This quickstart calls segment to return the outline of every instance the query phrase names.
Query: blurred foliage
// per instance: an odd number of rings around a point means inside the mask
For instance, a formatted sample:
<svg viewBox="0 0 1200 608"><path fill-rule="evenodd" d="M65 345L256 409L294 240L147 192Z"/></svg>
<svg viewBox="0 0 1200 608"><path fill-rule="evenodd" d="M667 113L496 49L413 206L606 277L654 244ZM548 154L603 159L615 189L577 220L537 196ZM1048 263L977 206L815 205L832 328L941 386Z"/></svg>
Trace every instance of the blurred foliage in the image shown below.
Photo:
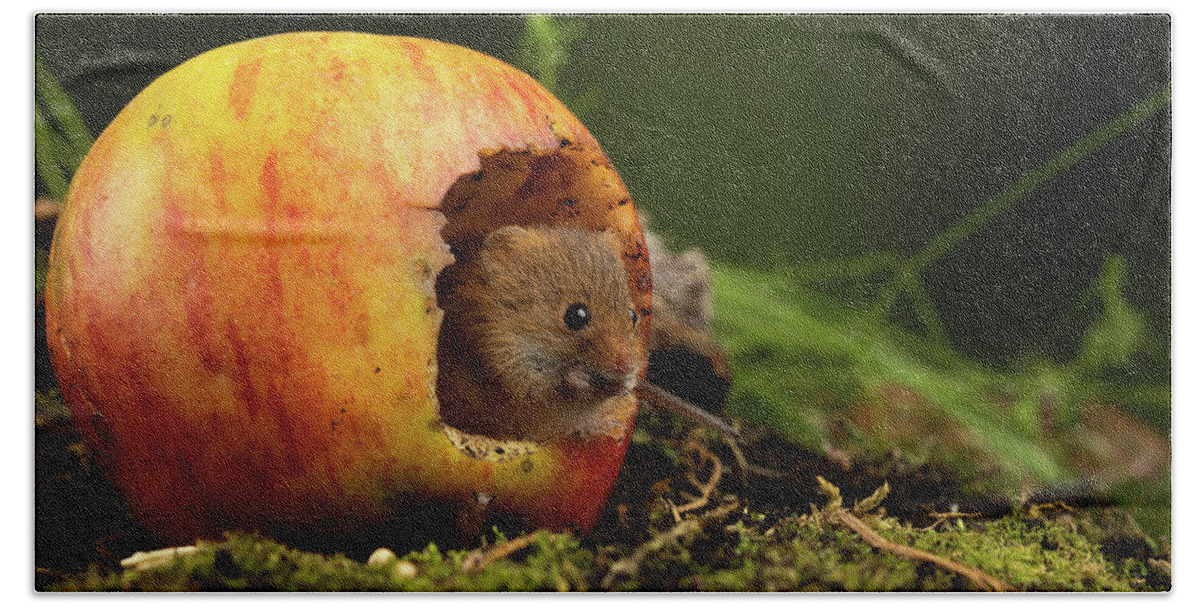
<svg viewBox="0 0 1200 608"><path fill-rule="evenodd" d="M50 196L59 201L64 199L70 179L92 145L92 137L78 111L59 83L40 59L35 57L35 131L35 163L37 174Z"/></svg>
<svg viewBox="0 0 1200 608"><path fill-rule="evenodd" d="M578 23L557 20L547 15L535 14L526 16L524 31L518 40L516 64L534 77L551 92L556 92L558 88L557 78L558 70L569 61L569 46L579 35L581 27Z"/></svg>
<svg viewBox="0 0 1200 608"><path fill-rule="evenodd" d="M826 294L848 306L873 309L997 368L1035 353L1048 328L1063 323L1060 315L1095 278L1106 255L1119 253L1128 261L1131 298L1158 335L1169 336L1170 22L1164 15L821 15L707 15L571 16L556 19L579 27L569 60L556 71L557 88L592 86L603 92L604 102L583 118L619 169L639 206L671 244L700 246L714 259L737 266L804 272ZM1045 350L1063 362L1090 319L1082 315ZM1170 361L1158 360L1160 378L1166 381ZM827 274L833 269L856 273L851 277Z"/></svg>
<svg viewBox="0 0 1200 608"><path fill-rule="evenodd" d="M976 492L1001 491L1093 478L1125 504L1144 503L1147 525L1160 532L1169 529L1170 446L1169 441L1170 393L1155 383L1112 382L1110 366L1131 362L1145 342L1137 335L1136 315L1120 291L1119 258L1113 258L1099 288L1105 307L1077 360L1064 365L1040 359L1008 372L988 368L926 338L899 329L864 312L848 309L805 287L783 272L756 271L724 265L713 266L714 333L730 354L734 378L727 410L732 416L777 429L792 440L815 450L835 450L857 460L875 460L895 451L916 463L931 462L957 470ZM1112 404L1134 410L1139 416L1124 414Z"/></svg>
<svg viewBox="0 0 1200 608"><path fill-rule="evenodd" d="M980 229L988 222L1039 187L1094 152L1101 146L1158 113L1171 102L1170 86L1158 91L1120 116L1097 129L1048 161L1023 176L1000 193L939 234L912 256L897 265L887 283L876 298L873 308L876 315L884 315L892 309L900 292L908 295L929 336L940 341L945 341L944 327L920 282L919 273L933 262ZM1146 329L1143 322L1140 330Z"/></svg>
<svg viewBox="0 0 1200 608"><path fill-rule="evenodd" d="M1081 327L1045 337L1075 346L1053 350L1044 341L1001 368L983 365L953 349L944 320L923 274L1016 205L1170 106L1171 89L1168 83L1055 151L1005 184L996 184L996 193L923 242L906 245L913 253L889 253L883 242L858 255L853 238L816 262L794 258L803 248L792 248L786 259L770 257L792 237L772 239L772 231L800 224L793 218L778 218L779 208L798 208L787 194L730 215L716 198L689 201L683 218L690 221L701 208L726 221L717 229L683 231L696 236L721 234L698 242L721 259L728 247L749 247L759 266L765 259L770 269L750 270L744 262L719 263L714 267L715 331L732 355L734 383L728 410L733 416L775 427L793 440L814 449L832 446L866 459L897 451L918 462L930 461L955 468L985 490L1095 478L1120 491L1128 504L1152 498L1146 517L1160 530L1168 523L1170 447L1169 339L1161 339L1128 296L1126 256L1109 251L1094 279L1069 310L1058 312L1057 329ZM690 100L701 123L724 129L717 117L766 99L731 84L747 77L727 73L736 65L752 71L770 63L745 52L760 45L815 58L811 71L837 71L845 59L822 66L818 60L831 50L818 44L843 32L870 48L877 44L896 50L936 23L968 32L981 21L970 19L815 18L806 20L679 17L613 21L538 16L528 20L521 64L555 88L562 85L567 71L596 75L596 48L582 46L574 64L566 60L569 42L600 43L587 28L630 36L604 48L627 58L629 45L671 45L672 54L654 59L662 83L678 88L684 76L715 72L711 81L723 84ZM845 90L884 90L883 81L913 74L933 92L897 95L928 100L939 92L961 95L948 73L918 49L903 47L900 70L852 73ZM846 98L846 107L827 107L827 115L803 116L817 129L841 115L889 133L953 138L914 124L884 107L866 106L879 115L848 117L843 112L863 105ZM693 28L708 28L707 40L746 62L704 63L707 49L686 53ZM894 147L865 132L847 132L830 149L865 154ZM876 233L863 225L873 202L852 198L844 207L853 217L825 238L857 229L859 238ZM811 87L808 98L791 99L797 109L810 108L823 96L838 95L815 79L779 85ZM924 335L912 333L891 322L902 294ZM753 158L763 175L743 177L757 182L769 177L779 146L762 147ZM805 183L807 190L839 189L838 196L862 196L860 179L836 183ZM870 294L868 306L846 306L846 298L819 289L830 284L853 293ZM1041 19L1032 23L1048 30L1094 27L1098 22ZM679 144L669 135L686 131L646 128L642 143ZM682 171L679 154L665 153L658 171ZM774 224L753 238L736 236L760 219ZM679 211L653 217L678 231ZM942 155L931 155L904 161L914 165L936 164ZM812 177L835 174L825 155ZM729 46L734 33L757 36L740 47ZM750 147L752 142L732 142L717 157ZM960 58L953 65L968 79L974 66ZM987 21L1001 31L1017 22L1006 19ZM942 115L941 121L960 124L966 117ZM662 91L640 90L652 104ZM934 113L947 107L934 103L920 111ZM641 200L652 212L663 200ZM891 228L897 238L906 235L901 223ZM872 25L884 32L883 42L872 36ZM735 174L727 186L747 185ZM908 28L902 37L892 27L902 23ZM667 44L651 34L673 35ZM913 209L919 218L932 210ZM840 162L863 162L850 155Z"/></svg>
<svg viewBox="0 0 1200 608"><path fill-rule="evenodd" d="M581 22L556 19L547 15L534 14L525 16L525 27L517 43L517 53L514 59L514 65L533 76L548 90L553 93L576 115L583 120L603 101L598 89L588 87L581 92L566 89L558 84L558 72L569 62L571 45L579 38L584 28Z"/></svg>
<svg viewBox="0 0 1200 608"><path fill-rule="evenodd" d="M1079 355L1074 364L1082 374L1100 376L1111 370L1118 370L1130 364L1135 355L1144 350L1144 343L1148 339L1146 322L1142 315L1129 303L1123 292L1126 269L1124 260L1119 256L1109 256L1094 289L1102 303L1102 312L1084 334Z"/></svg>

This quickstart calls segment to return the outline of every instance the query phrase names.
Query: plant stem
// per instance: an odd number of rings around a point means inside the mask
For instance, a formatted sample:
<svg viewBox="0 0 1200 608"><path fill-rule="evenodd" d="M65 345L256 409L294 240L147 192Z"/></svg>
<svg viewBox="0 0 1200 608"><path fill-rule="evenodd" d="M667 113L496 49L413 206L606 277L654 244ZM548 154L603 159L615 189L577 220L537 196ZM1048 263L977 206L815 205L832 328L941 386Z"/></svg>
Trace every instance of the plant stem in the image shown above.
<svg viewBox="0 0 1200 608"><path fill-rule="evenodd" d="M1027 173L996 196L938 235L898 268L876 299L874 311L878 317L884 315L894 303L899 292L906 288L904 277L917 275L920 271L999 214L1043 184L1078 162L1112 139L1143 122L1170 104L1172 88L1168 85L1136 105L1128 111L1092 132L1038 167Z"/></svg>

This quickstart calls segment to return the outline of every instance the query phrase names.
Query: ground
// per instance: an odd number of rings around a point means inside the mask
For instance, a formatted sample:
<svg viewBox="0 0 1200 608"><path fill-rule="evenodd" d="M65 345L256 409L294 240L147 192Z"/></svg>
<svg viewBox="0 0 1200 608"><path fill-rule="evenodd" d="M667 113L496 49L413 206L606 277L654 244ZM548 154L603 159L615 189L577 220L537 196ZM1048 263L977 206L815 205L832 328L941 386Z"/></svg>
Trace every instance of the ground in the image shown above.
<svg viewBox="0 0 1200 608"><path fill-rule="evenodd" d="M253 534L232 531L220 542L203 542L177 556L160 554L121 563L136 553L162 549L132 518L118 495L95 470L54 393L39 397L37 441L37 589L45 591L100 590L703 590L764 591L783 590L920 591L1000 588L1017 590L1160 591L1171 589L1169 542L1148 538L1124 509L1103 506L1031 505L963 494L953 475L929 465L913 466L896 459L869 464L839 462L794 446L768 429L747 429L743 465L725 440L652 412L644 413L610 503L595 530L587 536L546 531L492 529L474 546L457 550L428 545L406 550L420 539L390 543L381 538L375 557L331 547L296 549ZM865 535L846 524L847 517L868 527ZM932 518L929 513L950 512L955 504L959 514ZM886 483L887 496L875 493ZM967 517L977 507L982 515Z"/></svg>

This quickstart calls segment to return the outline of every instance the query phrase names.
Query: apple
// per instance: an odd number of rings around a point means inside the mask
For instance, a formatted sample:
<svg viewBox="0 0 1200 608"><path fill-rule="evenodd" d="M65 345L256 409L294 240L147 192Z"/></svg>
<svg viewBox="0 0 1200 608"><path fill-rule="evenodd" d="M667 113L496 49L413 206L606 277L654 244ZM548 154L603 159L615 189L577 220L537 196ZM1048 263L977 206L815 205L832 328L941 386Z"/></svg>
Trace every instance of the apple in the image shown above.
<svg viewBox="0 0 1200 608"><path fill-rule="evenodd" d="M420 39L350 33L300 32L255 39L208 51L159 77L124 108L97 140L73 179L53 242L46 291L47 338L58 383L85 442L138 519L165 544L219 536L223 530L306 531L352 538L408 514L440 504L470 522L478 511L517 518L529 526L589 530L603 507L622 462L638 403L627 395L625 424L610 436L566 438L540 444L467 435L441 425L435 391L440 314L433 289L437 274L453 261L448 245L506 224L566 224L613 231L620 236L634 302L648 315L651 285L643 235L627 190L597 142L570 112L532 78L493 58L461 47Z"/></svg>

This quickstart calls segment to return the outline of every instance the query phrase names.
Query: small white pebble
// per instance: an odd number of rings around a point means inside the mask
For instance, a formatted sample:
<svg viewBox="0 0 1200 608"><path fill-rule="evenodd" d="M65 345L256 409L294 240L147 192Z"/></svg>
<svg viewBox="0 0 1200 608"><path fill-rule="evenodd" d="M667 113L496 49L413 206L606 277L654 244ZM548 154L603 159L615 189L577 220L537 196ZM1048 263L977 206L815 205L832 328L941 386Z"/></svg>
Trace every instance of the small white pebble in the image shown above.
<svg viewBox="0 0 1200 608"><path fill-rule="evenodd" d="M418 571L416 566L412 562L406 561L399 561L393 568L393 575L395 578L408 580L416 577Z"/></svg>
<svg viewBox="0 0 1200 608"><path fill-rule="evenodd" d="M367 566L380 566L385 564L391 560L395 560L396 556L389 548L379 548L371 554L367 561Z"/></svg>

